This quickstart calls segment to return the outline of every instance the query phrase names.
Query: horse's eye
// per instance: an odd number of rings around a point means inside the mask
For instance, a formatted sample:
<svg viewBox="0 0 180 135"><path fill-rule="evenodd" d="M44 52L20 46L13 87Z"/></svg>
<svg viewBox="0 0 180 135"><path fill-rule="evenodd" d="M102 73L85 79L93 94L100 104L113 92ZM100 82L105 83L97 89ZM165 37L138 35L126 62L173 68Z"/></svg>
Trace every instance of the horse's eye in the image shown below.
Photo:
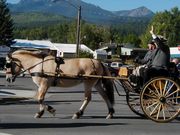
<svg viewBox="0 0 180 135"><path fill-rule="evenodd" d="M6 68L10 68L11 67L11 63L6 63L5 67L6 65Z"/></svg>

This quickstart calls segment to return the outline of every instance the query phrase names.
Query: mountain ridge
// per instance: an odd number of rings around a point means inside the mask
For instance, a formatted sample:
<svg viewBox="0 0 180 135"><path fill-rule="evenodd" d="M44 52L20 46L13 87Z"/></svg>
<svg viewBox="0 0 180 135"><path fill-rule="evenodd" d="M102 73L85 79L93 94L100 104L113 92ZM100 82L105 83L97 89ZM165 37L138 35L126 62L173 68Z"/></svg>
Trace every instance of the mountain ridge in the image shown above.
<svg viewBox="0 0 180 135"><path fill-rule="evenodd" d="M135 9L129 10L109 11L101 8L101 7L91 4L85 2L80 0L75 0L68 2L66 0L56 1L58 2L53 2L50 0L20 0L20 2L16 4L8 4L10 9L12 13L21 12L27 13L30 12L37 12L48 13L65 16L66 17L72 18L77 16L77 12L80 5L82 8L81 12L82 18L82 19L88 22L96 23L100 24L103 23L112 24L117 23L121 23L123 19L124 23L125 22L129 20L134 20L135 18L138 20L148 19L150 20L154 14L153 12L145 7L140 7Z"/></svg>

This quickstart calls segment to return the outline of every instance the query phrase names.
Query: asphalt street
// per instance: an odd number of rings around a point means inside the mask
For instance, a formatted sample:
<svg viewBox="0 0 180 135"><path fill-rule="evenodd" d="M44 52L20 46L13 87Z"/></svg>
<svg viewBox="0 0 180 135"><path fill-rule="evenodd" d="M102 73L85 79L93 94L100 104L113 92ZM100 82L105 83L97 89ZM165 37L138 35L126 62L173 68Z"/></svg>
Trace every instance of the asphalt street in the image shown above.
<svg viewBox="0 0 180 135"><path fill-rule="evenodd" d="M156 123L152 121L145 118L142 118L131 111L126 104L125 95L122 88L118 87L121 96L118 96L115 91L115 110L116 112L113 119L107 120L105 118L108 111L106 106L104 102L97 92L93 89L92 100L86 109L84 116L79 119L73 120L71 118L74 113L78 110L82 103L83 97L83 85L79 85L75 87L69 88L65 88L51 87L48 91L46 98L46 102L51 105L56 109L56 116L53 116L46 111L41 119L37 119L33 118L34 114L37 112L39 107L37 102L34 97L35 97L37 89L36 85L33 83L30 77L24 77L17 78L16 82L12 84L6 83L4 76L0 76L0 135L63 135L129 135L168 135L170 134L175 135L179 135L180 131L179 125L180 123L179 119L173 121L169 123Z"/></svg>

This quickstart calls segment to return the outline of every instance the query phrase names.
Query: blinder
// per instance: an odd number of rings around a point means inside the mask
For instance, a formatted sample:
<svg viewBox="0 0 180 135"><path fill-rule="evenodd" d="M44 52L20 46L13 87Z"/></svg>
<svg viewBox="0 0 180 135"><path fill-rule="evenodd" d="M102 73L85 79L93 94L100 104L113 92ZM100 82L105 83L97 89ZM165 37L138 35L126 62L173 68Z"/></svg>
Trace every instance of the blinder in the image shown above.
<svg viewBox="0 0 180 135"><path fill-rule="evenodd" d="M5 66L7 68L11 68L12 64L11 62L7 62Z"/></svg>

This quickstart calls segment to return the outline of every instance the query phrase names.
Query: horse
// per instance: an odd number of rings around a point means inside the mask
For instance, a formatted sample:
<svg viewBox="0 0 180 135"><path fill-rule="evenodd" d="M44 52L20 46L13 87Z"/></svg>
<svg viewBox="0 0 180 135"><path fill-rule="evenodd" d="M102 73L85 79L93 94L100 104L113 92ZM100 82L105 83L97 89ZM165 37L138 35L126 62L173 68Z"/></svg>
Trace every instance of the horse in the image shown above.
<svg viewBox="0 0 180 135"><path fill-rule="evenodd" d="M55 56L47 54L42 53L38 51L17 50L8 54L6 60L6 80L9 82L14 82L17 76L24 72L28 72L31 76L33 81L38 87L37 96L37 100L39 104L39 111L35 114L34 118L41 118L45 110L54 115L55 115L56 110L51 106L45 103L45 96L47 92L49 87L53 86L64 87L72 87L81 83L85 84L84 85L84 98L83 102L81 106L77 112L73 114L72 119L78 119L83 115L84 111L91 99L92 88L94 87L99 93L102 97L107 105L108 109L108 113L105 119L111 119L115 111L113 107L114 103L114 90L113 83L112 79L104 78L103 76L111 76L109 71L107 67L105 66L98 60L87 58L79 58L65 59L63 64L58 65L55 61ZM96 77L92 78L92 77L81 78L82 75L89 76L93 75L96 76L102 76L102 77ZM74 80L73 76L77 77ZM67 77L68 74L71 77Z"/></svg>

